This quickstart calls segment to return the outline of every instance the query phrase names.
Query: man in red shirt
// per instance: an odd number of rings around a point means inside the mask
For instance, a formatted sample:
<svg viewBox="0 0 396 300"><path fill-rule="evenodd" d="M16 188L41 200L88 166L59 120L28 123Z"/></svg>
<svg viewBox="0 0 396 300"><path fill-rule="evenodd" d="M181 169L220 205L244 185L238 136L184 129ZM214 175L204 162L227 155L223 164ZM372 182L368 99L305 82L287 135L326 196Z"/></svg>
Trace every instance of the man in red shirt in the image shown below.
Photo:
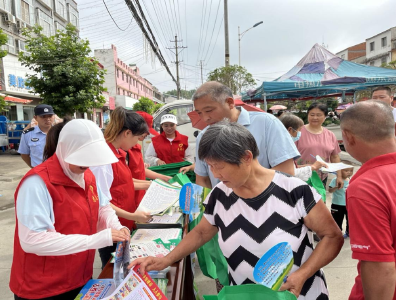
<svg viewBox="0 0 396 300"><path fill-rule="evenodd" d="M346 151L363 164L356 174L354 175L346 192L346 201L350 227L350 240L353 258L359 260L358 267L358 274L348 300L396 300L395 290L396 274L395 262L396 250L396 186L394 182L396 177L396 145L394 121L391 107L379 101L366 101L354 105L347 109L341 116L341 129Z"/></svg>

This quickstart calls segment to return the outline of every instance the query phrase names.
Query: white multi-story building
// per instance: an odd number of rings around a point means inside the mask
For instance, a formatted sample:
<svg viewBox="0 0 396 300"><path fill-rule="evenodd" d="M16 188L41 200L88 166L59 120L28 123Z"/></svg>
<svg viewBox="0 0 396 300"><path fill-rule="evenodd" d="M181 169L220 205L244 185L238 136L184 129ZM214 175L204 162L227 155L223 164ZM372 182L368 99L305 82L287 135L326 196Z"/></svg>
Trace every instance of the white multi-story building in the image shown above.
<svg viewBox="0 0 396 300"><path fill-rule="evenodd" d="M26 74L33 73L26 67L22 66L18 59L18 53L25 50L25 45L21 30L26 27L34 26L36 23L43 27L44 34L49 36L55 34L56 30L63 30L68 23L71 23L79 29L79 15L76 2L72 0L0 0L0 27L4 33L8 35L8 43L2 47L8 51L8 55L1 59L0 64L0 92L7 97L4 99L9 103L10 109L6 114L9 120L30 120L33 116L33 110L40 100L38 96L28 92L29 88L25 83Z"/></svg>
<svg viewBox="0 0 396 300"><path fill-rule="evenodd" d="M392 61L396 60L396 27L393 27L372 37L366 39L366 64L368 65L380 67L382 64L386 64Z"/></svg>

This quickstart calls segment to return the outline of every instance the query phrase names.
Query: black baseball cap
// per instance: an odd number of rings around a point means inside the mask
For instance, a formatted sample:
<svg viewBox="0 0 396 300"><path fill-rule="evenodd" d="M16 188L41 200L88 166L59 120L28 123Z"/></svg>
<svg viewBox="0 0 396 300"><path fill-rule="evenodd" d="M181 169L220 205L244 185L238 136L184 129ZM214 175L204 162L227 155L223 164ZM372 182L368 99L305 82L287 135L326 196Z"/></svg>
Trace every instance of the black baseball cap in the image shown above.
<svg viewBox="0 0 396 300"><path fill-rule="evenodd" d="M54 114L52 106L44 104L39 104L34 108L34 112L35 116L46 115L52 115Z"/></svg>

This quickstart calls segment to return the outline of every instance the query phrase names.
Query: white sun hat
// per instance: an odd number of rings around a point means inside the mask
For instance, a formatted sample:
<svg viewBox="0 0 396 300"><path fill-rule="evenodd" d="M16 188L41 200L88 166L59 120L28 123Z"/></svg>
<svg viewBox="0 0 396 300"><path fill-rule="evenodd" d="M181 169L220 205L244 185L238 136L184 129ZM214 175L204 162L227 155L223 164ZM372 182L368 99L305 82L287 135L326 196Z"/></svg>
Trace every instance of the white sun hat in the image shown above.
<svg viewBox="0 0 396 300"><path fill-rule="evenodd" d="M56 151L59 162L65 174L82 187L84 183L83 176L75 174L71 172L68 165L70 164L82 167L88 167L106 165L118 162L118 160L106 142L102 132L98 126L93 121L82 119L76 119L68 122L63 128L60 133Z"/></svg>
<svg viewBox="0 0 396 300"><path fill-rule="evenodd" d="M166 114L161 117L161 121L160 124L162 124L166 122L170 122L176 124L177 126L177 119L175 115L171 114Z"/></svg>

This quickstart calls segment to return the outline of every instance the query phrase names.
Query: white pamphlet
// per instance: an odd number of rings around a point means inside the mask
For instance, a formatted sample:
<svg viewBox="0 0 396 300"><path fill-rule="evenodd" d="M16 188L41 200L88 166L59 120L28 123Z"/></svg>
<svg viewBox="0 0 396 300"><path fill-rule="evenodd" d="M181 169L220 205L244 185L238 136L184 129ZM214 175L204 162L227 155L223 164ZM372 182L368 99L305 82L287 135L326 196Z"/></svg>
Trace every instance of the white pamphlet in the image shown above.
<svg viewBox="0 0 396 300"><path fill-rule="evenodd" d="M152 214L160 214L166 210L178 201L180 192L180 188L168 184L159 180L153 180L149 188L146 192L137 210L138 211L143 211L148 212Z"/></svg>
<svg viewBox="0 0 396 300"><path fill-rule="evenodd" d="M324 173L328 173L335 172L340 170L349 168L353 168L353 166L342 163L343 162L337 163L328 163L323 160L318 154L315 158L319 161L326 164L329 167L327 168L323 167L319 169Z"/></svg>

